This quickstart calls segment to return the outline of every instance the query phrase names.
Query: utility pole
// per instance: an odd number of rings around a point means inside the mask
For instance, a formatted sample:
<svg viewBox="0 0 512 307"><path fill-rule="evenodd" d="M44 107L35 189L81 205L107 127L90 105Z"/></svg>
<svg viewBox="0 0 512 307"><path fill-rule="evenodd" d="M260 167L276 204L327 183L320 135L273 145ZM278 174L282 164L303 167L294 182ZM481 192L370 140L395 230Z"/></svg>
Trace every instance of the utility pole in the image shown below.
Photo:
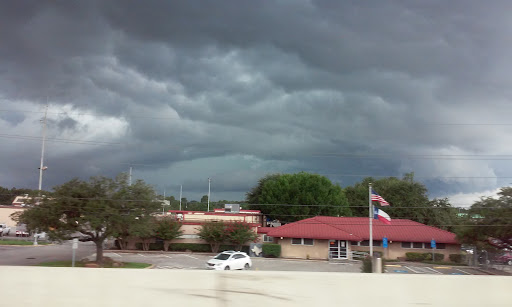
<svg viewBox="0 0 512 307"><path fill-rule="evenodd" d="M39 172L39 181L38 190L41 191L42 189L42 182L43 172L47 167L44 166L44 162L45 142L46 138L47 118L48 102L47 102L43 119L41 120L43 125L42 132L42 146L40 163Z"/></svg>
<svg viewBox="0 0 512 307"><path fill-rule="evenodd" d="M209 212L210 195L210 188L211 178L208 178L208 203L207 212Z"/></svg>
<svg viewBox="0 0 512 307"><path fill-rule="evenodd" d="M181 212L182 208L182 185L180 185L180 204L179 209Z"/></svg>
<svg viewBox="0 0 512 307"><path fill-rule="evenodd" d="M129 186L133 185L132 184L132 167L130 167L129 172Z"/></svg>

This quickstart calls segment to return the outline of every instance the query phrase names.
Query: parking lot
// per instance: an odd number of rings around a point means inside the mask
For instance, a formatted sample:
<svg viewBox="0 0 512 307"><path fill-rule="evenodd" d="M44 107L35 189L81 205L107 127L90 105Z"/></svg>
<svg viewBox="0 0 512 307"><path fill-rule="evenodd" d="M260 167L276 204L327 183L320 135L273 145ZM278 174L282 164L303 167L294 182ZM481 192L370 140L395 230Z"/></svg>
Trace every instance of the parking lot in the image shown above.
<svg viewBox="0 0 512 307"><path fill-rule="evenodd" d="M130 262L139 262L150 263L154 265L153 269L173 269L204 270L206 261L213 257L213 254L189 253L176 253L172 252L166 253L136 253L114 252L106 251L104 256L109 257L117 261ZM251 258L253 265L251 269L261 271L297 271L320 272L345 272L356 273L361 271L361 261L330 261L314 260L255 258ZM476 269L468 267L464 267L422 264L423 263L388 263L385 268L386 273L397 274L427 274L450 275L486 275L486 273ZM87 257L89 259L94 259L95 253Z"/></svg>

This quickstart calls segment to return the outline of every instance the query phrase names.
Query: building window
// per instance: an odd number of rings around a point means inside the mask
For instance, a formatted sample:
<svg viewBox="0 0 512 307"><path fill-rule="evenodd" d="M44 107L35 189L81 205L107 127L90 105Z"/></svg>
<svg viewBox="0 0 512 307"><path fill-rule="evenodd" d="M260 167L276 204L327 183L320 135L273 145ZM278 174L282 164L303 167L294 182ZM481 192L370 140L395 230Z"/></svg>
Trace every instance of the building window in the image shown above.
<svg viewBox="0 0 512 307"><path fill-rule="evenodd" d="M303 241L303 245L314 245L314 241L315 240L311 239L304 238Z"/></svg>
<svg viewBox="0 0 512 307"><path fill-rule="evenodd" d="M263 242L273 242L273 237L271 237L265 234L263 234Z"/></svg>
<svg viewBox="0 0 512 307"><path fill-rule="evenodd" d="M369 240L365 240L360 242L356 241L351 241L351 245L354 246L369 246ZM378 247L382 245L382 241L377 240L373 240L373 246L374 246Z"/></svg>
<svg viewBox="0 0 512 307"><path fill-rule="evenodd" d="M314 241L313 239L303 238L292 238L292 245L314 245Z"/></svg>
<svg viewBox="0 0 512 307"><path fill-rule="evenodd" d="M410 242L401 242L401 247L404 248L411 248L412 243Z"/></svg>
<svg viewBox="0 0 512 307"><path fill-rule="evenodd" d="M292 245L301 245L302 243L302 239L300 238L292 238Z"/></svg>
<svg viewBox="0 0 512 307"><path fill-rule="evenodd" d="M420 249L424 248L423 242L413 242L413 248Z"/></svg>

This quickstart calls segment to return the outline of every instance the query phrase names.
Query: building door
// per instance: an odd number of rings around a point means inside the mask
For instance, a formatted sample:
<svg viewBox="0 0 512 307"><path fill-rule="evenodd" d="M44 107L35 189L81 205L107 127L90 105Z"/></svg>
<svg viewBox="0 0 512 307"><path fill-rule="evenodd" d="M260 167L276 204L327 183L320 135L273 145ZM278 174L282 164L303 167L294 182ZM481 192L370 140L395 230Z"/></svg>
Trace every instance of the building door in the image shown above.
<svg viewBox="0 0 512 307"><path fill-rule="evenodd" d="M347 259L347 241L339 240L330 240L329 243L329 258L332 259Z"/></svg>

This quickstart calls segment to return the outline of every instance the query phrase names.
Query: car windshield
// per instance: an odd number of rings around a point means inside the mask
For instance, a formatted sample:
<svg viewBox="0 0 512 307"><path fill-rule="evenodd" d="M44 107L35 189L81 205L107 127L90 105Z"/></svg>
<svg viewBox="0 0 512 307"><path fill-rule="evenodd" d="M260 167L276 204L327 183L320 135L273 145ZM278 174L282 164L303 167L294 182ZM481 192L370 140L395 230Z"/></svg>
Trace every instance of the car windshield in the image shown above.
<svg viewBox="0 0 512 307"><path fill-rule="evenodd" d="M230 256L230 254L229 254L222 253L218 255L213 259L223 260L227 260Z"/></svg>

